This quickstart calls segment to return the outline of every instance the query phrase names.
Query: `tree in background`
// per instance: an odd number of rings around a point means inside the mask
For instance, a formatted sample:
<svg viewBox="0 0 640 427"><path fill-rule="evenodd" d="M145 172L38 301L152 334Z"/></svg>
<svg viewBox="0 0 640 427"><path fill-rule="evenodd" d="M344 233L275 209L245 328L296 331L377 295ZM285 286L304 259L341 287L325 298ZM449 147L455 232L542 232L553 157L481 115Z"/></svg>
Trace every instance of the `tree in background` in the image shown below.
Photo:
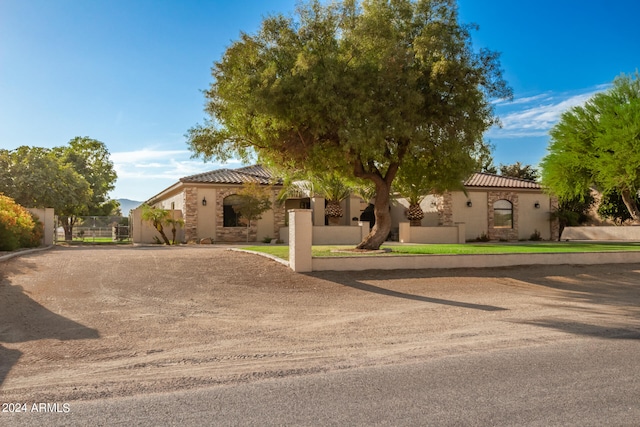
<svg viewBox="0 0 640 427"><path fill-rule="evenodd" d="M261 186L255 183L245 183L237 193L238 197L238 202L232 207L239 215L247 220L247 243L249 240L249 234L251 222L260 219L263 213L270 209L272 205L270 188Z"/></svg>
<svg viewBox="0 0 640 427"><path fill-rule="evenodd" d="M102 216L111 214L118 209L118 202L108 199L108 194L114 187L116 176L112 163L109 159L109 153L102 142L87 138L74 138L67 146L50 149L22 146L14 150L0 150L0 191L11 197L24 207L53 207L64 230L66 239L71 240L74 226L79 216L86 215Z"/></svg>
<svg viewBox="0 0 640 427"><path fill-rule="evenodd" d="M458 162L470 162L469 166L473 165L473 159L463 155L462 158L456 158L461 154L454 151L442 159L437 155L426 156L422 158L416 157L406 157L403 166L399 171L393 187L394 191L409 201L409 207L406 214L412 226L420 226L424 213L420 204L427 195L442 193L446 191L463 189L463 180L460 175L460 171L454 166ZM427 164L423 159L427 158ZM441 165L435 165L438 161ZM448 166L442 169L443 165Z"/></svg>
<svg viewBox="0 0 640 427"><path fill-rule="evenodd" d="M276 16L265 19L257 35L242 34L212 67L213 83L205 93L208 103L206 109L212 120L188 130L188 143L192 151L206 160L214 158L224 160L237 156L248 162L255 153L260 162L287 170L303 168L310 173L324 174L328 167L343 178L360 178L375 184L375 226L358 247L362 249L378 249L390 232L390 189L406 158L415 158L427 165L434 155L440 162L430 162L440 169L453 168L461 181L477 168L473 156L483 144L483 132L496 122L490 97L508 98L512 94L502 77L497 54L485 49L473 51L470 31L476 28L458 23L457 4L452 0L363 0L345 0L324 5L317 1L299 5L295 18ZM445 159L453 153L458 161L449 163Z"/></svg>
<svg viewBox="0 0 640 427"><path fill-rule="evenodd" d="M621 225L626 222L633 220L625 204L621 194L614 190L607 193L603 193L597 210L598 215L603 219L608 219L613 221L617 225ZM640 205L640 198L637 194L635 197L635 203Z"/></svg>
<svg viewBox="0 0 640 427"><path fill-rule="evenodd" d="M0 150L0 191L11 197L19 204L26 207L44 208L49 207L53 208L57 214L63 217L84 212L92 197L90 186L86 179L67 164L53 151L45 148L22 146L12 151ZM67 238L71 238L71 230L65 229L65 233L69 232Z"/></svg>
<svg viewBox="0 0 640 427"><path fill-rule="evenodd" d="M538 170L530 165L522 165L519 161L515 163L510 165L500 165L500 175L510 177L528 180L533 181L537 181L540 176Z"/></svg>
<svg viewBox="0 0 640 427"><path fill-rule="evenodd" d="M623 74L615 79L610 89L595 95L582 106L574 107L562 114L560 120L550 132L551 138L549 153L542 161L542 183L563 201L582 197L591 186L598 188L603 194L619 193L632 221L636 223L640 222L640 212L636 197L640 188L640 75L637 71L633 76Z"/></svg>
<svg viewBox="0 0 640 427"><path fill-rule="evenodd" d="M69 165L89 183L91 195L86 205L81 208L62 212L58 214L59 219L65 230L65 239L71 240L73 227L77 220L78 216L85 215L103 216L110 215L119 209L118 201L108 199L108 193L114 189L117 176L109 156L110 154L104 143L87 137L76 137L70 141L67 146L54 149L61 159L63 163Z"/></svg>
<svg viewBox="0 0 640 427"><path fill-rule="evenodd" d="M569 226L576 226L584 224L590 219L589 212L595 201L595 200L591 193L591 189L580 197L575 197L572 199L559 201L558 207L551 214L551 220L558 220L559 226L558 241L560 241L564 229Z"/></svg>

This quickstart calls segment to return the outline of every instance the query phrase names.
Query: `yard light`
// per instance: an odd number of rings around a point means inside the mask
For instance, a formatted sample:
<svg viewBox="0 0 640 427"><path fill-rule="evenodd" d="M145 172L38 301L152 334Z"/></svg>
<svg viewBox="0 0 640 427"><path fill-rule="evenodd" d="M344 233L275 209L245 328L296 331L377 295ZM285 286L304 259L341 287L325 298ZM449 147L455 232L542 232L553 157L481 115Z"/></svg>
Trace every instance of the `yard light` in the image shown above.
<svg viewBox="0 0 640 427"><path fill-rule="evenodd" d="M466 202L466 206L468 207L472 207L472 203L471 200L469 200Z"/></svg>
<svg viewBox="0 0 640 427"><path fill-rule="evenodd" d="M204 197L203 196L202 202L202 206L206 206L207 204L206 198Z"/></svg>
<svg viewBox="0 0 640 427"><path fill-rule="evenodd" d="M535 208L538 209L539 209L541 205L540 204L540 203L536 201L534 205Z"/></svg>

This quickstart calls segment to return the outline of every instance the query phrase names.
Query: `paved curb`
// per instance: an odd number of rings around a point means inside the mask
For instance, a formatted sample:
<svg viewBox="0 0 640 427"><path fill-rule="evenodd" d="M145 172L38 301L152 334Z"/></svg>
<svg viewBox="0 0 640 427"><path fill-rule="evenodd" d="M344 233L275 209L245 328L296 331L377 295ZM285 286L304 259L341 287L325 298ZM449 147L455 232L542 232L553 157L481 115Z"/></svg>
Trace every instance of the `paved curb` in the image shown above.
<svg viewBox="0 0 640 427"><path fill-rule="evenodd" d="M54 245L50 245L50 246L31 249L17 251L12 253L1 256L0 257L0 262L3 262L13 258L16 257L33 253L47 250L51 249L56 246Z"/></svg>
<svg viewBox="0 0 640 427"><path fill-rule="evenodd" d="M289 267L289 261L283 259L267 253L237 248L229 248L226 250L238 252L243 252L252 254L257 255L271 259L288 267Z"/></svg>

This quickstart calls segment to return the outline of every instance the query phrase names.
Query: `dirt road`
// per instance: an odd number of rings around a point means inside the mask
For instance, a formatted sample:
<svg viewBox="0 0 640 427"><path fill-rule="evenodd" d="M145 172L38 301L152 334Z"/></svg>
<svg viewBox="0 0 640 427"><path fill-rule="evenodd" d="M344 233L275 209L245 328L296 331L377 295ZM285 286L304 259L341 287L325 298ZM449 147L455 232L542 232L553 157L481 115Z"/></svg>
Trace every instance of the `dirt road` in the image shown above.
<svg viewBox="0 0 640 427"><path fill-rule="evenodd" d="M105 248L75 247L55 249L0 262L0 393L2 401L63 402L184 389L372 365L391 364L463 353L527 346L538 346L582 336L640 338L640 265L574 266L426 271L386 271L297 274L269 259L214 247L155 247Z"/></svg>

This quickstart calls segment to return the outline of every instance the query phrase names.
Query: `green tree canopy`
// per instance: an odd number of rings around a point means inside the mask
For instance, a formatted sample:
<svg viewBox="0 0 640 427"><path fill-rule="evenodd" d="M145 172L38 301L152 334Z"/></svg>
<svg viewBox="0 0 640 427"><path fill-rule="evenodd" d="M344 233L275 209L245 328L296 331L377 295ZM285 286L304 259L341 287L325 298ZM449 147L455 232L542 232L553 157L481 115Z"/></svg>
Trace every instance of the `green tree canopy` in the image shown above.
<svg viewBox="0 0 640 427"><path fill-rule="evenodd" d="M238 203L233 205L234 210L247 220L247 243L249 240L249 234L251 223L251 221L260 219L263 213L270 209L272 205L270 188L261 186L255 183L245 183L237 193L238 199Z"/></svg>
<svg viewBox="0 0 640 427"><path fill-rule="evenodd" d="M637 71L633 76L623 74L615 79L610 89L595 95L582 106L574 107L562 114L560 121L550 132L551 140L548 150L549 154L542 160L542 183L562 200L569 200L583 195L589 187L594 186L604 194L619 193L634 222L640 222L640 212L635 198L640 188L640 75Z"/></svg>
<svg viewBox="0 0 640 427"><path fill-rule="evenodd" d="M500 175L508 177L518 178L533 181L537 181L539 177L539 173L537 169L530 165L523 165L519 161L515 163L510 165L505 165L501 164L499 168L500 170Z"/></svg>
<svg viewBox="0 0 640 427"><path fill-rule="evenodd" d="M376 225L359 248L378 249L390 231L389 196L391 185L407 156L431 165L434 157L443 161L435 166L444 169L452 166L462 179L472 171L475 162L468 161L483 144L482 133L495 122L490 97L509 97L511 93L502 77L497 54L485 49L475 52L472 47L470 32L475 27L459 24L455 0L345 0L324 5L317 1L300 5L294 18L276 16L265 19L255 35L244 34L228 48L220 61L213 63L212 74L214 80L206 94L211 120L188 131L188 144L197 155L224 160L234 156L247 160L255 153L261 162L287 169L305 169L313 173L325 173L328 168L343 176L368 180L376 185L375 211ZM445 162L449 155L464 162Z"/></svg>
<svg viewBox="0 0 640 427"><path fill-rule="evenodd" d="M109 153L104 143L93 139L76 137L70 141L68 145L51 149L23 146L13 150L0 150L0 191L11 197L24 207L53 207L65 231L65 238L71 239L73 227L78 216L87 215L103 216L111 214L119 208L118 202L109 199L108 194L114 187L116 176L113 164L109 159Z"/></svg>
<svg viewBox="0 0 640 427"><path fill-rule="evenodd" d="M114 189L117 177L113 163L110 159L110 154L104 143L87 137L77 137L69 141L67 146L59 147L55 149L64 163L69 165L88 182L91 190L91 198L87 206L87 215L105 216L112 214L118 207L117 202L109 199L109 193Z"/></svg>
<svg viewBox="0 0 640 427"><path fill-rule="evenodd" d="M22 146L14 150L0 150L0 191L13 199L22 206L39 208L52 207L58 215L69 215L82 211L91 200L92 192L86 179L76 171L71 165L64 163L54 151L45 148Z"/></svg>

